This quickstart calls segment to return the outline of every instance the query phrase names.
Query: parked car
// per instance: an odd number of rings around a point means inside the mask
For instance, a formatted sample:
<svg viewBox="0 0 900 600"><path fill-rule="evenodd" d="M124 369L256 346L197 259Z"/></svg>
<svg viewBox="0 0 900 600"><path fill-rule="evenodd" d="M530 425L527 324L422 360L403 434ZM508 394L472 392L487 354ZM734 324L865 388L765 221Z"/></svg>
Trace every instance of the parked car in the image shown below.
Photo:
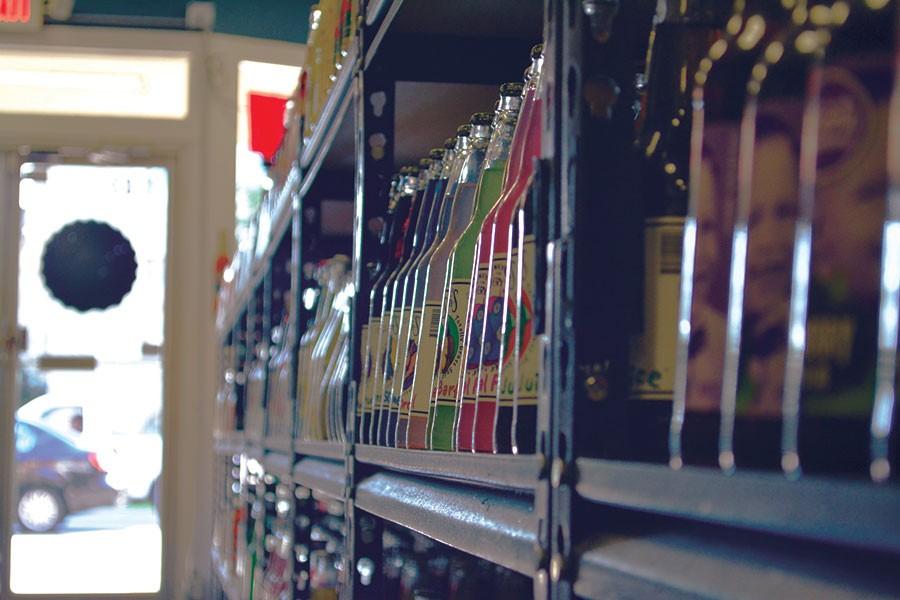
<svg viewBox="0 0 900 600"><path fill-rule="evenodd" d="M145 416L137 415L144 420L123 428L109 417L109 413L102 401L95 398L89 401L57 393L48 393L32 400L17 410L17 418L41 424L80 444L87 444L97 452L100 466L108 473L107 482L115 488L126 492L129 499L136 500L153 500L154 491L161 474L163 441L161 436L158 410Z"/></svg>
<svg viewBox="0 0 900 600"><path fill-rule="evenodd" d="M47 532L56 528L67 515L92 508L115 504L119 493L106 482L107 475L101 466L96 453L78 447L73 442L37 423L18 420L15 425L16 463L16 478L19 488L16 510L18 521L25 530L38 533Z"/></svg>

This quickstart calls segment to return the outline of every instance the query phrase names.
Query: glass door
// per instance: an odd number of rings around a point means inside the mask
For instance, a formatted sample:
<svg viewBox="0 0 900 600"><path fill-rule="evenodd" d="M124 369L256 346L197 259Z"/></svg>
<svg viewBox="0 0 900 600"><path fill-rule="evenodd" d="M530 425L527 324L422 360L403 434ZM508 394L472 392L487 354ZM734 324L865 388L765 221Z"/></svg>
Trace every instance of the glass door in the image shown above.
<svg viewBox="0 0 900 600"><path fill-rule="evenodd" d="M8 371L15 373L15 382L3 388L3 404L14 408L12 443L4 447L13 485L8 494L9 591L17 595L50 595L149 594L160 590L162 541L159 512L162 465L162 361L169 178L165 168L60 164L34 157L19 165L16 203L7 202L5 218L18 222L4 224L4 237L17 237L16 259L7 261L6 285L13 276L16 299L8 299L3 309L18 316L6 339L16 355Z"/></svg>

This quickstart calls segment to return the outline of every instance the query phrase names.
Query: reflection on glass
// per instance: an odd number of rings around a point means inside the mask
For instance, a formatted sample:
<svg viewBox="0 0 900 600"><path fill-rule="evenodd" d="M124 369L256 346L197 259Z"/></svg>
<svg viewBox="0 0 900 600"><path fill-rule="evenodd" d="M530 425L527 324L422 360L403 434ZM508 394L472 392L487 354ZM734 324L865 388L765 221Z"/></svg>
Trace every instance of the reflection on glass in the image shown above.
<svg viewBox="0 0 900 600"><path fill-rule="evenodd" d="M19 323L28 332L28 349L22 356L15 434L17 490L11 554L11 590L20 594L54 594L147 593L159 591L161 571L161 535L158 512L162 459L161 421L163 316L168 188L168 174L163 168L25 165L19 194L22 217L19 272ZM76 220L92 220L114 226L131 242L137 258L137 277L132 289L117 306L80 313L64 306L49 294L41 277L41 262L47 240L64 226Z"/></svg>

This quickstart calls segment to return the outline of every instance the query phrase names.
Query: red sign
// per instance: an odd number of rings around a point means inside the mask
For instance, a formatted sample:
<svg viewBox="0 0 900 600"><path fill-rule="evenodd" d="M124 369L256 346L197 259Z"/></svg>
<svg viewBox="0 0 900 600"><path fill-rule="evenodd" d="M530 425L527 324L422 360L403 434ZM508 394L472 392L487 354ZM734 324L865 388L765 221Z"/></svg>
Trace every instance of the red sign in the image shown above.
<svg viewBox="0 0 900 600"><path fill-rule="evenodd" d="M38 29L42 25L41 0L0 0L0 29L7 30L15 30Z"/></svg>

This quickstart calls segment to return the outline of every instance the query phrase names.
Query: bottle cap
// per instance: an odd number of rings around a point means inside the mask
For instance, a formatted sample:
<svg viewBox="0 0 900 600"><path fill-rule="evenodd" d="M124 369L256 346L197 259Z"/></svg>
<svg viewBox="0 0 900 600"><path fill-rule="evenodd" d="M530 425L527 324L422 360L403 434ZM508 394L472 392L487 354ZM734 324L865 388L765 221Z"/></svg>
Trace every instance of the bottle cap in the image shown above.
<svg viewBox="0 0 900 600"><path fill-rule="evenodd" d="M521 96L524 88L524 84L517 82L512 83L507 83L503 84L500 88L500 92L501 96Z"/></svg>
<svg viewBox="0 0 900 600"><path fill-rule="evenodd" d="M448 150L452 150L455 148L456 144L456 138L452 137L451 138L447 138L444 142L444 148Z"/></svg>
<svg viewBox="0 0 900 600"><path fill-rule="evenodd" d="M419 160L419 171L426 170L430 167L432 161L428 158L424 158Z"/></svg>
<svg viewBox="0 0 900 600"><path fill-rule="evenodd" d="M442 160L444 156L445 150L441 148L442 149L434 148L429 153L429 158L434 161L438 161Z"/></svg>
<svg viewBox="0 0 900 600"><path fill-rule="evenodd" d="M492 124L494 116L494 113L488 112L479 112L472 115L470 122L472 126L488 126Z"/></svg>
<svg viewBox="0 0 900 600"><path fill-rule="evenodd" d="M544 47L543 43L536 45L532 47L531 52L531 58L536 59L540 57L543 53Z"/></svg>
<svg viewBox="0 0 900 600"><path fill-rule="evenodd" d="M457 128L457 137L469 137L471 133L471 125L467 124L463 124Z"/></svg>

